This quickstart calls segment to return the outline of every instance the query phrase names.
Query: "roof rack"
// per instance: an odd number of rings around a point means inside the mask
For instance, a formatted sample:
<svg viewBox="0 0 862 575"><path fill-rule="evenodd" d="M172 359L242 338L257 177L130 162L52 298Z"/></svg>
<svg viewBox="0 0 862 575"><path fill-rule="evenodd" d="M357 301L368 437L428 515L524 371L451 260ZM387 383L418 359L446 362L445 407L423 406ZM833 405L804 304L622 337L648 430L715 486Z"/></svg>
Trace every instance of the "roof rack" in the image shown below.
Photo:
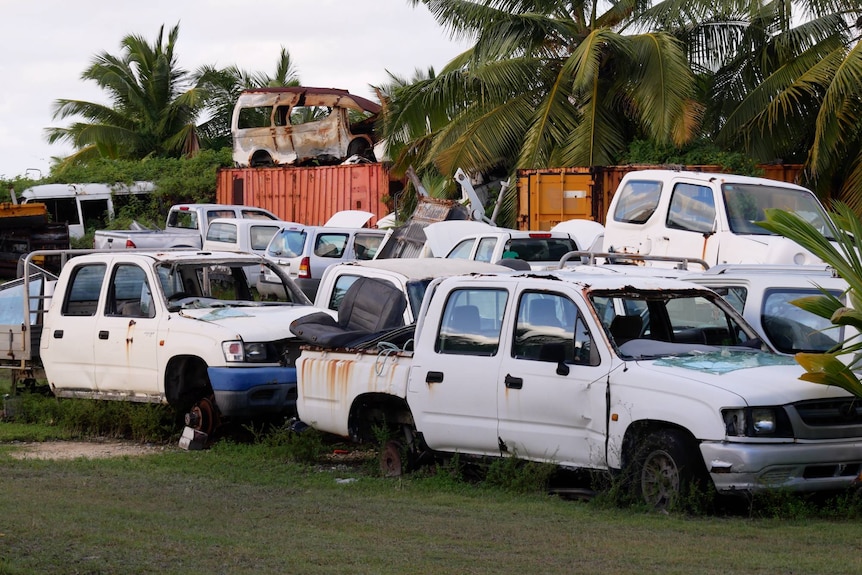
<svg viewBox="0 0 862 575"><path fill-rule="evenodd" d="M705 260L698 258L670 256L663 256L639 254L632 254L616 252L605 252L573 251L565 254L560 260L558 269L564 268L567 263L575 258L581 258L580 265L587 265L614 264L634 265L638 262L655 261L676 263L675 269L688 270L688 264L693 263L699 265L705 271L710 269L709 265ZM602 262L595 261L599 258L606 260Z"/></svg>
<svg viewBox="0 0 862 575"><path fill-rule="evenodd" d="M795 273L813 275L827 275L831 277L838 277L836 270L832 267L826 264L806 264L802 265L780 264L719 264L707 270L705 273L719 275L729 273L737 273L741 272L748 273L779 274Z"/></svg>

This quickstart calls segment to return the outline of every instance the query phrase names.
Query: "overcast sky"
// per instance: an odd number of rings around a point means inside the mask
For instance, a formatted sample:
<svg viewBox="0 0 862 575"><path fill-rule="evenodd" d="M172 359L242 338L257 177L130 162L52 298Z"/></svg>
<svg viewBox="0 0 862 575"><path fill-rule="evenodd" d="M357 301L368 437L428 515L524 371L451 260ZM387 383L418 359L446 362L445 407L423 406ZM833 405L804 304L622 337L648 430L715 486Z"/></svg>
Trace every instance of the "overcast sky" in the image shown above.
<svg viewBox="0 0 862 575"><path fill-rule="evenodd" d="M34 179L48 174L51 158L70 154L70 146L46 143L44 128L69 125L70 120L54 121L51 107L58 98L110 103L94 82L79 79L95 55L103 51L119 56L121 39L128 34L140 35L153 44L162 25L166 32L179 22L180 30L175 50L178 66L192 72L205 63L224 68L234 64L250 72L274 73L281 46L287 47L304 86L340 88L376 100L367 86L387 82L386 70L410 78L415 69L441 68L468 45L452 41L423 5L412 8L406 0L277 0L261 3L236 0L119 0L112 2L89 0L0 0L0 78L4 79L0 100L0 177L11 178L25 174Z"/></svg>

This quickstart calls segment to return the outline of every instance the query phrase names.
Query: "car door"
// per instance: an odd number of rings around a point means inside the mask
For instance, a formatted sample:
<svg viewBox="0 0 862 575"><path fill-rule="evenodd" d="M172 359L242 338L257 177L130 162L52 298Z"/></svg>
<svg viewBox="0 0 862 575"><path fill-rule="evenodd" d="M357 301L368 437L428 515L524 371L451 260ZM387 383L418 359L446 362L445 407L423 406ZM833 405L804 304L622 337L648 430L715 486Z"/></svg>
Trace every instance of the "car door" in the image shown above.
<svg viewBox="0 0 862 575"><path fill-rule="evenodd" d="M97 313L107 267L105 263L89 263L76 265L72 262L66 265L71 267L70 276L57 317L52 318L51 323L43 333L40 346L50 384L61 390L68 390L94 392L98 390L95 376L94 355L96 325L98 320Z"/></svg>
<svg viewBox="0 0 862 575"><path fill-rule="evenodd" d="M430 448L445 451L487 455L499 455L497 436L497 378L501 351L500 342L505 310L509 296L505 288L465 287L453 290L448 294L436 330L436 337L421 340L415 358L421 358L412 369L409 400L416 424Z"/></svg>
<svg viewBox="0 0 862 575"><path fill-rule="evenodd" d="M519 285L514 329L502 352L497 391L499 441L502 448L512 456L586 468L604 468L606 464L604 448L606 429L606 383L610 357L597 346L602 340L597 337L571 297L567 293L521 289Z"/></svg>
<svg viewBox="0 0 862 575"><path fill-rule="evenodd" d="M696 257L706 260L715 265L714 242L710 243L710 237L716 232L716 201L712 188L701 184L681 182L676 182L671 193L664 227L653 239L654 247L653 254L674 257Z"/></svg>
<svg viewBox="0 0 862 575"><path fill-rule="evenodd" d="M145 270L135 263L118 263L112 269L109 278L105 306L97 316L94 360L96 385L104 394L155 395L159 393L158 379L158 328L160 319L152 289Z"/></svg>

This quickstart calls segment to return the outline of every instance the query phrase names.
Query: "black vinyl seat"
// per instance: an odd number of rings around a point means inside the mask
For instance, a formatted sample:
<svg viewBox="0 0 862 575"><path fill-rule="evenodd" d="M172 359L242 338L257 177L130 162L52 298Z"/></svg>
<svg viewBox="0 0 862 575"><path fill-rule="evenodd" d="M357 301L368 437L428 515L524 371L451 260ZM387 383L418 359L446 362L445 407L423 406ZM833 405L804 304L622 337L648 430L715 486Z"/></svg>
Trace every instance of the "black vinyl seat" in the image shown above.
<svg viewBox="0 0 862 575"><path fill-rule="evenodd" d="M389 282L372 278L360 277L349 287L338 309L338 321L325 312L313 313L293 321L289 328L300 340L317 346L331 348L352 347L381 333L404 326L403 316L407 305L406 298L402 291Z"/></svg>

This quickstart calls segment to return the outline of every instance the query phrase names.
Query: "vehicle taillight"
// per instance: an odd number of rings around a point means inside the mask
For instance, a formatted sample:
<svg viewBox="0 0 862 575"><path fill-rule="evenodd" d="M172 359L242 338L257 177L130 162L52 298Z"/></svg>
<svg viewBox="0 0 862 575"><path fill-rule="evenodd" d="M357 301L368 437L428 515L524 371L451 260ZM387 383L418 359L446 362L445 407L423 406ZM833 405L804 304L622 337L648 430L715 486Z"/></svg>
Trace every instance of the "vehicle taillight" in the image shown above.
<svg viewBox="0 0 862 575"><path fill-rule="evenodd" d="M303 257L300 263L298 271L298 277L304 279L311 279L310 268L310 264L309 257Z"/></svg>
<svg viewBox="0 0 862 575"><path fill-rule="evenodd" d="M529 236L531 238L550 238L552 237L550 233L530 233Z"/></svg>
<svg viewBox="0 0 862 575"><path fill-rule="evenodd" d="M135 243L130 239L127 239L125 245L126 249L135 249L136 247Z"/></svg>

